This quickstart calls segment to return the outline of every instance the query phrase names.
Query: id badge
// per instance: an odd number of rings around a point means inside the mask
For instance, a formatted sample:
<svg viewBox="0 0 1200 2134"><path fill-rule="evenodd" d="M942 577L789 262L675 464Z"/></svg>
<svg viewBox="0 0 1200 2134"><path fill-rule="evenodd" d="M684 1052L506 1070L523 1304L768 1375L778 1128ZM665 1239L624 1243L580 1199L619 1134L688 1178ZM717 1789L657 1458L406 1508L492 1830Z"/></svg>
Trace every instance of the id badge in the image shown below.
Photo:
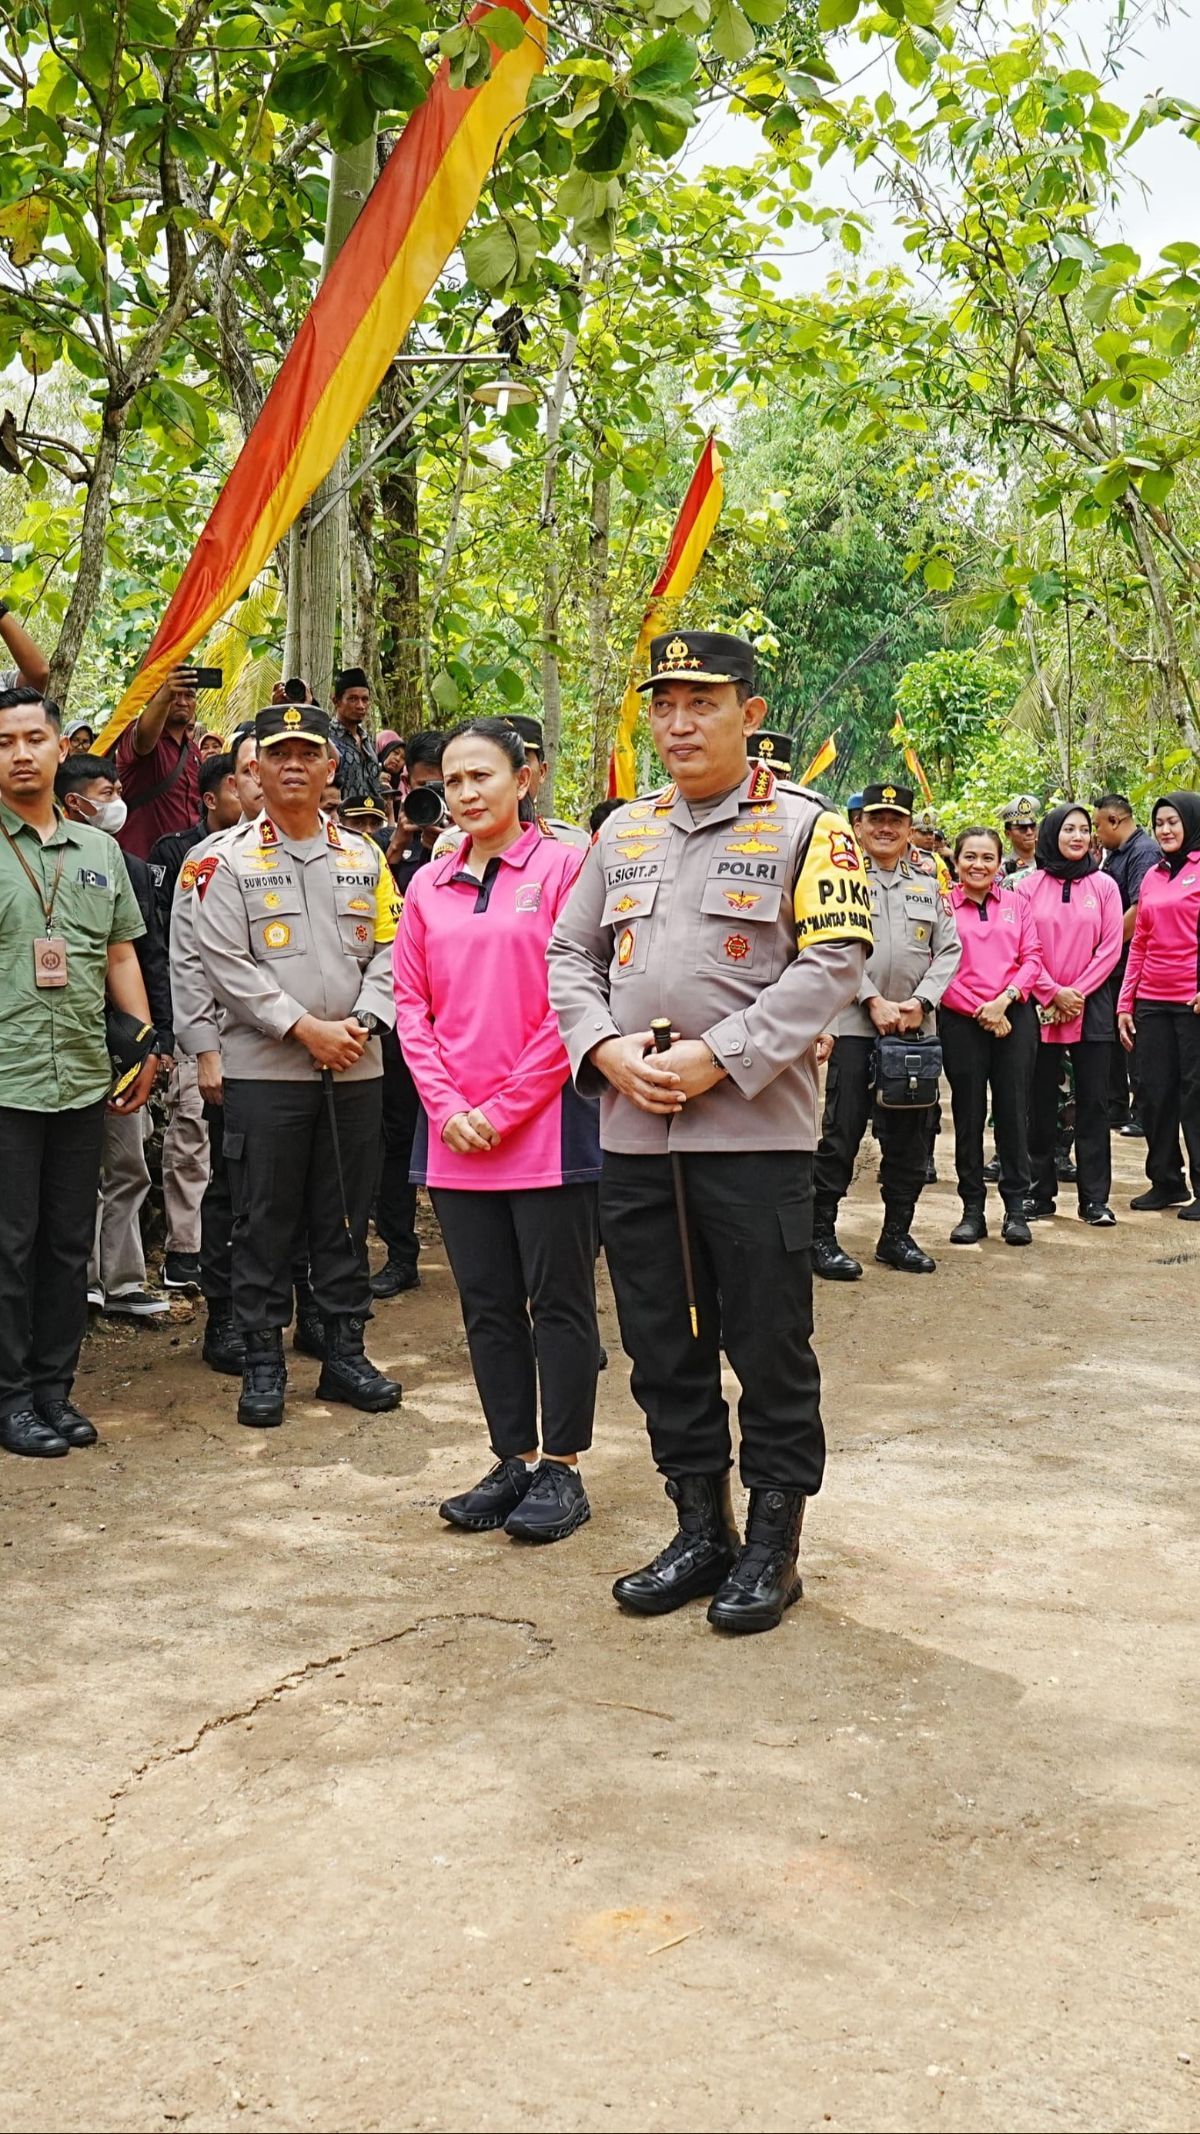
<svg viewBox="0 0 1200 2134"><path fill-rule="evenodd" d="M64 937L36 937L33 942L33 951L35 986L39 989L62 988L68 984L67 944Z"/></svg>

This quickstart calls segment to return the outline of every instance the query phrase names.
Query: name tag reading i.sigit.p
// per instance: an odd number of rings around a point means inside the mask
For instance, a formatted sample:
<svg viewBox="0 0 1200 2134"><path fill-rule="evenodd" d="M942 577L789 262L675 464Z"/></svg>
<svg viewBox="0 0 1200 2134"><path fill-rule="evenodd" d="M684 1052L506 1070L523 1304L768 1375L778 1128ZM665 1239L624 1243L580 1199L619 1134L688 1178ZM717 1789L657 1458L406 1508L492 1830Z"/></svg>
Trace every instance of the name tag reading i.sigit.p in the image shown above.
<svg viewBox="0 0 1200 2134"><path fill-rule="evenodd" d="M35 985L39 990L65 987L68 982L67 942L63 936L36 937L32 943L33 951Z"/></svg>

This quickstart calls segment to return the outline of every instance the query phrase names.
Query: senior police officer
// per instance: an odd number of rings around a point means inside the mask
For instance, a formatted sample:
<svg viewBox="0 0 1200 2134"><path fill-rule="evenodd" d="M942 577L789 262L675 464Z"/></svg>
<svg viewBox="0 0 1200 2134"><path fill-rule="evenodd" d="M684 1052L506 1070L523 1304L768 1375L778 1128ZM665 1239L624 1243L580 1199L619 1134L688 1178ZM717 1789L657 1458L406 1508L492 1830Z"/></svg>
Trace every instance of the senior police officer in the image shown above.
<svg viewBox="0 0 1200 2134"><path fill-rule="evenodd" d="M401 1389L365 1358L363 1336L370 1309L365 1238L379 1160L382 1067L376 1029L394 1019L390 964L397 912L391 876L375 842L348 834L319 812L328 770L329 721L323 711L289 704L260 711L255 721L264 810L257 822L196 863L196 941L220 1014L225 1113L224 1147L236 1209L232 1246L234 1322L247 1347L238 1421L261 1428L282 1422L286 1387L282 1332L291 1319L291 1271L296 1244L306 1227L312 1289L323 1323L326 1350L317 1394L375 1413L396 1405Z"/></svg>
<svg viewBox="0 0 1200 2134"><path fill-rule="evenodd" d="M856 993L870 940L869 903L859 851L846 823L820 801L747 756L767 706L755 690L753 646L720 633L682 631L656 636L651 645L650 730L673 783L607 818L549 944L550 995L579 1090L602 1096L601 1222L636 1399L646 1414L654 1458L678 1513L678 1532L647 1568L615 1582L614 1597L633 1612L661 1614L710 1593L709 1622L733 1632L773 1629L801 1590L796 1568L804 1502L821 1487L824 1456L817 1363L812 1351L811 1170L816 1131L815 1037ZM730 1505L730 1420L721 1389L721 1343L741 1381L741 1475L751 1494L744 1547ZM682 1176L698 1318L693 1336L673 1182ZM654 1054L650 1022L661 1015L673 1026L670 1050Z"/></svg>
<svg viewBox="0 0 1200 2134"><path fill-rule="evenodd" d="M872 1111L871 1067L876 1035L933 1030L933 1012L962 957L954 916L932 880L907 857L913 800L911 789L886 783L865 788L861 830L871 902L874 944L854 998L833 1025L822 1132L815 1165L813 1270L825 1279L854 1280L862 1275L861 1264L840 1248L836 1236L836 1212L851 1182L855 1158ZM878 1114L884 1223L874 1256L878 1262L908 1273L933 1273L936 1264L908 1234L926 1174L931 1123L926 1109L881 1109Z"/></svg>

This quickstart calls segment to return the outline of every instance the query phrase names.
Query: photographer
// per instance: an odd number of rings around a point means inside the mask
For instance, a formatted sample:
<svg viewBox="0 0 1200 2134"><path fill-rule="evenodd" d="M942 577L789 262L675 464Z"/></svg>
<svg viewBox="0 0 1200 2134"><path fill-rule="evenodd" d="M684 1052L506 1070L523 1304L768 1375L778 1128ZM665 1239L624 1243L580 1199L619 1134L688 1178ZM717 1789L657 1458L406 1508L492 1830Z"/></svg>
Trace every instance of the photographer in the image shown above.
<svg viewBox="0 0 1200 2134"><path fill-rule="evenodd" d="M415 1087L395 1032L386 1028L381 1034L383 1058L383 1153L375 1210L376 1231L387 1247L387 1262L371 1279L371 1292L378 1299L392 1297L419 1286L419 1243L415 1226L417 1190L409 1176L420 1105ZM403 897L417 872L430 861L439 833L448 821L441 781L444 734L430 729L412 736L405 745L410 790L400 802L395 832L378 834L399 895Z"/></svg>
<svg viewBox="0 0 1200 2134"><path fill-rule="evenodd" d="M188 830L201 814L200 770L201 756L194 737L197 711L195 666L176 666L136 719L121 733L117 747L117 770L128 812L119 840L122 850L144 860L161 837Z"/></svg>

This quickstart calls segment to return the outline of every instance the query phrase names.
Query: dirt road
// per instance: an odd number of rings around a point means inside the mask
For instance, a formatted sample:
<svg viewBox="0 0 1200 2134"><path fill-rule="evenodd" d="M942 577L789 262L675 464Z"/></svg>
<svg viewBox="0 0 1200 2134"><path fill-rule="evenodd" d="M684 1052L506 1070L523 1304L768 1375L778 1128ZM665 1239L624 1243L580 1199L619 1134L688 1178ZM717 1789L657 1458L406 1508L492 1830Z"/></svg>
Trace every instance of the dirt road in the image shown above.
<svg viewBox="0 0 1200 2134"><path fill-rule="evenodd" d="M312 1401L317 1366L298 1360L291 1421L263 1436L233 1426L235 1388L199 1363L200 1312L90 1341L80 1388L104 1442L53 1466L5 1459L0 1529L4 1606L0 2121L6 2129L672 2129L1195 2128L1200 2125L1196 1768L1200 1751L1197 1322L1200 1237L1171 1217L1127 1216L1139 1151L1119 1142L1118 1231L1087 1233L1068 1214L1026 1250L939 1247L955 1215L948 1188L927 1194L917 1229L942 1263L924 1282L881 1271L817 1297L832 1466L805 1535L806 1599L776 1635L729 1644L708 1631L699 1607L657 1624L622 1619L608 1597L612 1575L642 1560L669 1530L605 1302L610 1368L589 1475L594 1521L567 1545L539 1552L443 1529L435 1504L482 1469L482 1439L449 1279L435 1246L422 1292L380 1308L373 1349L407 1386L399 1416L372 1422ZM843 1229L852 1246L870 1247L876 1210L864 1180Z"/></svg>

